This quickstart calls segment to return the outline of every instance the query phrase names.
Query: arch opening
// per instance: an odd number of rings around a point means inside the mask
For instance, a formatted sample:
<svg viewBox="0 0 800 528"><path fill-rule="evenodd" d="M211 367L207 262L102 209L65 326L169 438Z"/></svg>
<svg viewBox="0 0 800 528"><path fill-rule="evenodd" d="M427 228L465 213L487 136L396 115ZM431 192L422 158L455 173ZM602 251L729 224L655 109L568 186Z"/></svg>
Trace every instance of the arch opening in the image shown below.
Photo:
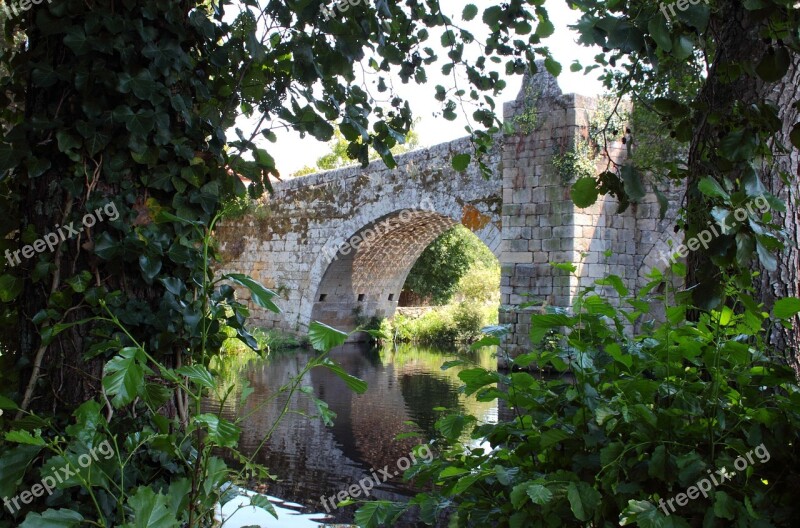
<svg viewBox="0 0 800 528"><path fill-rule="evenodd" d="M365 226L344 241L336 252L326 257L329 262L315 293L311 313L311 321L315 320L345 331L351 331L372 318L387 318L393 316L409 273L424 250L436 239L458 223L455 219L433 211L421 210L404 210L383 217ZM482 233L490 231L482 229L476 234L483 240ZM485 244L493 251L497 249Z"/></svg>

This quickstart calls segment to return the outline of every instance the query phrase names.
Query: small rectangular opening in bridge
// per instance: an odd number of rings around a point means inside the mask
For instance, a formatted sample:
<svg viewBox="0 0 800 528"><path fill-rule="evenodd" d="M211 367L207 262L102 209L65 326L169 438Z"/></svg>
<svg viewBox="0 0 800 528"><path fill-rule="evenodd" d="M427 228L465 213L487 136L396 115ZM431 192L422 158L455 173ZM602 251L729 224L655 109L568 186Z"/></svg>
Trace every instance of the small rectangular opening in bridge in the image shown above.
<svg viewBox="0 0 800 528"><path fill-rule="evenodd" d="M389 294L388 299L388 301L393 301L394 295L395 294Z"/></svg>
<svg viewBox="0 0 800 528"><path fill-rule="evenodd" d="M358 297L358 302L363 302L365 299L365 294L359 294Z"/></svg>
<svg viewBox="0 0 800 528"><path fill-rule="evenodd" d="M327 294L321 294L319 298L319 302L324 302L326 300Z"/></svg>

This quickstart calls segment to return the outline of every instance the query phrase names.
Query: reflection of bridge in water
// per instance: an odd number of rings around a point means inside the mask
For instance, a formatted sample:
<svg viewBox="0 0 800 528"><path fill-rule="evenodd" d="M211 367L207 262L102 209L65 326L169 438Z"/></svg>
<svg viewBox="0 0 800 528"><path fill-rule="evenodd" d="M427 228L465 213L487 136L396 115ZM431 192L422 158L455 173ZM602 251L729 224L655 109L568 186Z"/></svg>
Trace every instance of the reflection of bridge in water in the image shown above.
<svg viewBox="0 0 800 528"><path fill-rule="evenodd" d="M290 413L276 428L268 445L255 459L281 478L281 482L268 484L270 494L301 503L321 512L320 495L330 496L365 478L371 470L387 467L394 473L398 459L408 456L414 446L431 438L435 421L440 415L432 409L438 407L469 412L483 419L496 417L495 404L476 402L458 395L457 388L461 385L456 369L441 371L441 365L453 356L406 345L380 352L353 343L333 351L330 356L347 371L369 383L364 395L356 395L337 377L325 368L314 369L304 383L338 415L332 427L326 427L319 418L307 418ZM240 374L255 390L243 408L227 410L227 418L234 414L246 416L274 394L275 389L285 384L304 367L309 356L305 351L253 364ZM239 448L245 454L253 452L273 425L286 399L282 395L272 403L260 408L244 421ZM372 498L397 499L410 494L399 478L375 488ZM314 404L304 393L292 397L290 409L310 415L319 414ZM490 351L466 354L487 368L495 366ZM395 440L397 434L414 430L405 421L413 421L420 426L421 437ZM352 521L353 507L338 513L337 522Z"/></svg>

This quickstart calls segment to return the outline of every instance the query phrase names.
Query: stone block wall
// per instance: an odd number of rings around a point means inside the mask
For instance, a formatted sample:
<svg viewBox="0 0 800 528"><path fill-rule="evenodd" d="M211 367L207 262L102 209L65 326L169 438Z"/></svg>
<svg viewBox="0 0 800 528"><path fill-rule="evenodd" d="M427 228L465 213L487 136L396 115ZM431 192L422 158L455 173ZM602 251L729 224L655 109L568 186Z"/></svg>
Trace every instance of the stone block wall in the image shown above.
<svg viewBox="0 0 800 528"><path fill-rule="evenodd" d="M619 276L632 294L647 283L646 275L652 267L665 267L657 258L671 236L677 200L670 200L672 207L661 221L659 205L653 192L620 214L617 199L601 195L593 206L583 209L576 207L570 196L570 189L576 178L574 174L561 175L554 165L555 156L589 139L590 119L598 109L598 99L574 94L563 95L554 79L544 72L526 78L517 101L505 104L504 117L506 121L526 123L529 133L508 134L503 141L503 239L500 323L510 325L511 330L502 348L512 357L531 350L529 335L531 314L542 312L547 305L570 309L580 289L611 274ZM625 163L627 148L621 141L624 131L620 131L620 137L595 157L597 174ZM618 294L612 287L599 288L599 293L619 305ZM550 263L574 263L577 267L575 275L553 267Z"/></svg>

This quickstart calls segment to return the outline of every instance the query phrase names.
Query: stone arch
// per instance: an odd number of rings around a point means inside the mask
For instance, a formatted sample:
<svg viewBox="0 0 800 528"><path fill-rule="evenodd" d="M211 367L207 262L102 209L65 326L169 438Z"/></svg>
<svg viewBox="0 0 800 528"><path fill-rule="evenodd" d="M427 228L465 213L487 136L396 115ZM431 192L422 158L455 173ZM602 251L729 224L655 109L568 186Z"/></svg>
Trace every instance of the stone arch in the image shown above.
<svg viewBox="0 0 800 528"><path fill-rule="evenodd" d="M491 204L458 203L455 198L443 195L426 198L407 208L400 207L359 227L355 218L347 221L329 238L312 269L311 287L301 303L300 320L301 326L307 326L313 319L347 331L356 327L356 310L364 316L391 317L394 313L401 291L409 272L426 247L444 232L459 223L467 227L499 258L501 247L501 234L498 214L491 210Z"/></svg>

